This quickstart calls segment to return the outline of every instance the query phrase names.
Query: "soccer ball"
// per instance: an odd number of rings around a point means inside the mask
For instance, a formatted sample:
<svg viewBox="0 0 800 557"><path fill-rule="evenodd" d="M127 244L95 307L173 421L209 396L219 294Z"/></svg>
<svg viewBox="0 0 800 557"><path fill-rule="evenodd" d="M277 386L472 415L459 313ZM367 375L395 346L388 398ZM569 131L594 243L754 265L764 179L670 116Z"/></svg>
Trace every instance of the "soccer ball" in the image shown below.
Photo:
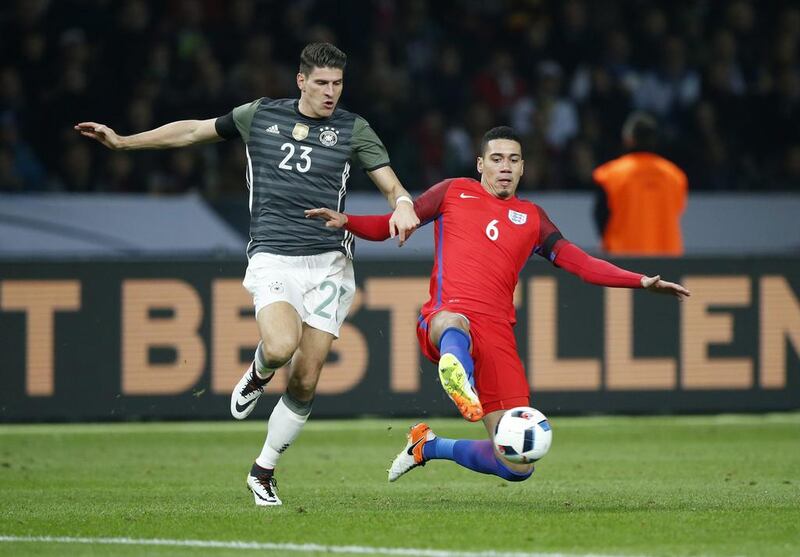
<svg viewBox="0 0 800 557"><path fill-rule="evenodd" d="M532 463L544 457L549 450L552 440L552 430L546 417L539 411L530 407L517 407L506 411L497 424L495 429L494 442L498 452L511 462L520 463Z"/></svg>

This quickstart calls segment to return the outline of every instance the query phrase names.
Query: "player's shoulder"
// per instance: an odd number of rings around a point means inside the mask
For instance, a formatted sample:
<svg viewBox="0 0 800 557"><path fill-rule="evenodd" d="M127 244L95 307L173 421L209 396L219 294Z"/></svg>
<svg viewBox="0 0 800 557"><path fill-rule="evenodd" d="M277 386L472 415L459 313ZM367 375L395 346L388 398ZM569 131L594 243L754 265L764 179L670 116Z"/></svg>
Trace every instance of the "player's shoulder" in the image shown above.
<svg viewBox="0 0 800 557"><path fill-rule="evenodd" d="M335 122L339 125L347 124L356 128L366 128L370 127L369 122L362 116L347 109L346 107L339 105L330 118L330 122Z"/></svg>
<svg viewBox="0 0 800 557"><path fill-rule="evenodd" d="M546 216L544 209L539 205L533 201L515 196L512 200L513 205L509 207L518 213L525 215Z"/></svg>
<svg viewBox="0 0 800 557"><path fill-rule="evenodd" d="M483 192L479 182L471 178L463 177L447 178L435 184L435 188L440 191L445 199L456 197L469 198L478 198Z"/></svg>
<svg viewBox="0 0 800 557"><path fill-rule="evenodd" d="M469 177L453 177L445 180L448 184L448 188L451 190L462 191L483 191L479 181Z"/></svg>
<svg viewBox="0 0 800 557"><path fill-rule="evenodd" d="M260 110L288 110L293 108L293 99L283 98L279 99L275 99L267 97L263 97L253 102L257 103Z"/></svg>

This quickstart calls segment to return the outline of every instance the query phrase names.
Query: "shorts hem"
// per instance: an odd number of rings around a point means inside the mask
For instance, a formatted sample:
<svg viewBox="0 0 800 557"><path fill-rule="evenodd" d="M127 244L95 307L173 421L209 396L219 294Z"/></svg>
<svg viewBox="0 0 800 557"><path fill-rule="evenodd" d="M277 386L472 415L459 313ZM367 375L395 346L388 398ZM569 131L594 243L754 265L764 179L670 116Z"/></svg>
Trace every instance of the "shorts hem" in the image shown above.
<svg viewBox="0 0 800 557"><path fill-rule="evenodd" d="M515 397L486 402L482 402L482 406L486 414L499 410L506 410L521 406L530 406L530 396L521 396L519 397Z"/></svg>
<svg viewBox="0 0 800 557"><path fill-rule="evenodd" d="M302 321L311 327L324 332L328 333L332 335L338 340L341 326L332 326L324 320L320 319L316 319L314 315L310 315Z"/></svg>

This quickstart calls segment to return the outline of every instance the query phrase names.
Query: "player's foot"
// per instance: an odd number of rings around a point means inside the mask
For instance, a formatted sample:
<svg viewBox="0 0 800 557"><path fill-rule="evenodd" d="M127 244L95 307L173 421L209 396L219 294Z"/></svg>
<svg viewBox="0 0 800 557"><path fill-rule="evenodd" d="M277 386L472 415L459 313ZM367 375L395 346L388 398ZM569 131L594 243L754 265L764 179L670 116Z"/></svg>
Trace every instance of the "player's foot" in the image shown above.
<svg viewBox="0 0 800 557"><path fill-rule="evenodd" d="M441 356L438 366L440 381L445 391L457 407L463 417L469 421L474 422L483 418L484 414L480 401L468 378L466 371L460 361L452 354L446 353Z"/></svg>
<svg viewBox="0 0 800 557"><path fill-rule="evenodd" d="M277 484L274 475L274 470L263 468L254 463L247 478L247 487L253 493L256 506L275 506L282 505L282 501L277 497Z"/></svg>
<svg viewBox="0 0 800 557"><path fill-rule="evenodd" d="M394 459L388 471L388 480L393 483L401 476L412 469L419 466L424 466L426 462L423 457L423 446L429 441L433 440L436 436L426 423L418 423L410 428L407 438L408 442L404 448Z"/></svg>
<svg viewBox="0 0 800 557"><path fill-rule="evenodd" d="M255 371L255 365L253 361L234 389L231 398L230 408L232 416L236 419L241 420L249 416L255 407L258 399L263 393L264 387L271 379L274 374L267 379L263 379L258 376Z"/></svg>

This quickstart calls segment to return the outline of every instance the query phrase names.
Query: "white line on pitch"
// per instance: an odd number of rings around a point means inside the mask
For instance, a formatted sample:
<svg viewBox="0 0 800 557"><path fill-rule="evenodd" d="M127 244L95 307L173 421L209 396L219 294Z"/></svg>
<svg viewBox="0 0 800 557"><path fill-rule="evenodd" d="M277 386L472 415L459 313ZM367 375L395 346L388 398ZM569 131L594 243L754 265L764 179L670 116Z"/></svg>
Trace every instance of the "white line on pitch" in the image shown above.
<svg viewBox="0 0 800 557"><path fill-rule="evenodd" d="M0 536L0 542L15 543L31 542L36 543L60 543L94 545L162 546L228 549L261 550L289 552L323 552L337 554L366 555L383 555L413 557L613 557L608 555L590 554L542 553L487 551L466 551L411 548L370 547L366 546L345 546L309 544L250 542L205 540L143 539L117 537L109 538L38 536Z"/></svg>

